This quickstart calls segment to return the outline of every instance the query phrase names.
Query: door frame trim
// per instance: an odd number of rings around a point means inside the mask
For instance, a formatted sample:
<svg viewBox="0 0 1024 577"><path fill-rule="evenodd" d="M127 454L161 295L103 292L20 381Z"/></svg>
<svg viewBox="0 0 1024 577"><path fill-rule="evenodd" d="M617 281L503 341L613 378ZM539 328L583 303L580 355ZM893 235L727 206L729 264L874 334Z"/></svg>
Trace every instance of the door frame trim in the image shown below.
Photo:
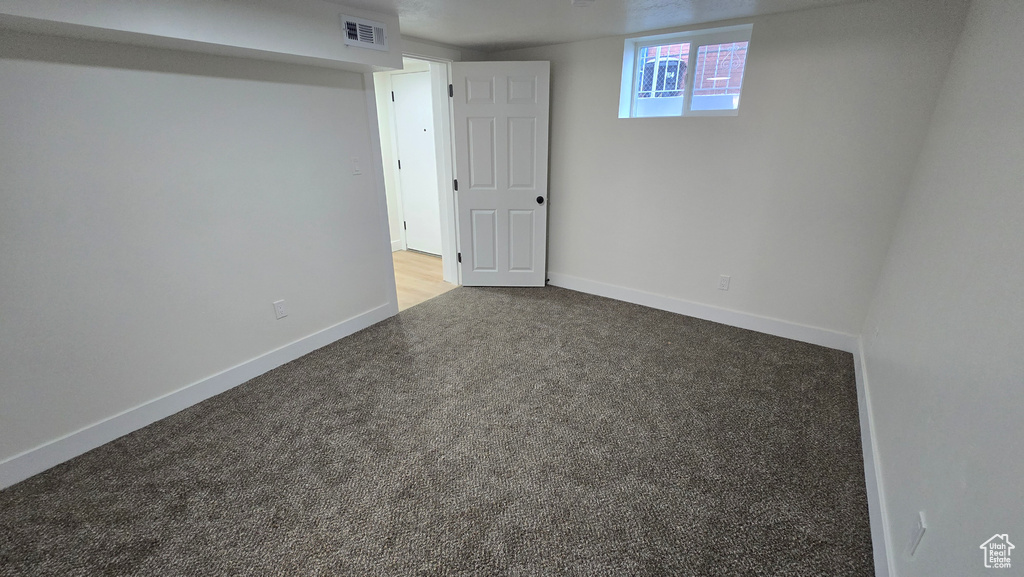
<svg viewBox="0 0 1024 577"><path fill-rule="evenodd" d="M382 143L382 147L387 146L393 160L392 165L387 168L393 171L395 178L392 179L396 200L395 206L388 208L395 211L399 222L405 222L401 184L398 178L397 165L394 165L398 158L397 141L397 128L394 119L394 112L393 103L389 103L386 119L388 137L386 143ZM392 82L392 72L383 75L384 81L380 88L384 90L386 94L393 91ZM408 250L405 228L404 226L399 229L399 236L400 250ZM378 115L378 124L381 119ZM393 244L391 250L395 250Z"/></svg>
<svg viewBox="0 0 1024 577"><path fill-rule="evenodd" d="M451 81L451 60L445 61L432 61L431 70L432 87L434 91L435 154L437 158L438 187L441 195L442 256L443 280L461 286L461 272L457 262L458 244L457 215L457 200L453 185L455 176L452 115L452 102L448 95L448 87Z"/></svg>

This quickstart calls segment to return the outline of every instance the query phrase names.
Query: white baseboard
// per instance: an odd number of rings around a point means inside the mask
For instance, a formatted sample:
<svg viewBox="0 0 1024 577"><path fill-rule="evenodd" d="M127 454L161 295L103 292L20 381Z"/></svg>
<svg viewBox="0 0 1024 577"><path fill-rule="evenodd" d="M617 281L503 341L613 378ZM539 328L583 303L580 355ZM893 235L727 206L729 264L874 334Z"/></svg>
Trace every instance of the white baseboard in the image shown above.
<svg viewBox="0 0 1024 577"><path fill-rule="evenodd" d="M895 577L895 572L891 570L889 554L892 550L875 438L870 399L860 336L853 335L730 310L562 274L548 272L551 285L641 305L746 329L853 353L854 359L870 527L873 545L875 572L877 577Z"/></svg>
<svg viewBox="0 0 1024 577"><path fill-rule="evenodd" d="M565 274L548 272L548 277L551 285L632 303L728 325L840 350L856 354L858 350L858 338L854 335L731 310L629 288L589 280Z"/></svg>
<svg viewBox="0 0 1024 577"><path fill-rule="evenodd" d="M392 240L391 245L392 252L404 250L404 247L402 242L399 238L399 240Z"/></svg>
<svg viewBox="0 0 1024 577"><path fill-rule="evenodd" d="M7 487L84 453L230 389L297 358L392 316L398 312L396 303L388 303L269 352L185 387L30 450L0 462L0 489Z"/></svg>
<svg viewBox="0 0 1024 577"><path fill-rule="evenodd" d="M862 444L869 515L876 577L895 577L896 573L892 562L891 553L893 551L891 530L889 526L878 450L862 339L858 338L857 350L854 355Z"/></svg>

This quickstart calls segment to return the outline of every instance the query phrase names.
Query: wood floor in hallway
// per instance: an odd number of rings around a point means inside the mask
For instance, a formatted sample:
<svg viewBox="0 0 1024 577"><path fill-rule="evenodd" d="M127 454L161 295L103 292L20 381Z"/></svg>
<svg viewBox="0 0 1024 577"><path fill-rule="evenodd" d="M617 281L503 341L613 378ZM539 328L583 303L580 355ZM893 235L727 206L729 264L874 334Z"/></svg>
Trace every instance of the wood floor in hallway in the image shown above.
<svg viewBox="0 0 1024 577"><path fill-rule="evenodd" d="M456 285L443 281L442 268L442 258L413 251L394 251L393 258L398 298L399 311L404 310L453 289Z"/></svg>

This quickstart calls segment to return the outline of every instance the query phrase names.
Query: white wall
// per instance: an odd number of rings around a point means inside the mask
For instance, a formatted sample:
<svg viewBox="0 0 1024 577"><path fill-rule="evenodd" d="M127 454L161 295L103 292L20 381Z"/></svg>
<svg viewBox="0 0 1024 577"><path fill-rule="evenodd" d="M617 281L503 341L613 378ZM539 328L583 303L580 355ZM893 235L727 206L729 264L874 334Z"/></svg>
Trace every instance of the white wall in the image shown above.
<svg viewBox="0 0 1024 577"><path fill-rule="evenodd" d="M21 34L6 33L0 39L0 368L0 461L73 432L395 300L384 210L374 171L372 126L363 74ZM270 302L285 298L290 315L277 321ZM353 176L350 160L356 158L364 174Z"/></svg>
<svg viewBox="0 0 1024 577"><path fill-rule="evenodd" d="M1007 533L1018 549L1012 555L1015 575L1024 570L1024 457L1024 232L1024 111L1019 104L1024 88L1024 3L999 0L975 0L935 112L932 123L864 329L866 375L873 405L876 437L893 541L893 558L899 576L955 577L1012 572L983 569L981 543L996 533ZM925 512L928 528L915 558L905 552L918 510Z"/></svg>
<svg viewBox="0 0 1024 577"><path fill-rule="evenodd" d="M134 0L127 2L120 0L0 0L0 26L19 28L28 31L228 55L241 56L366 71L374 67L400 68L402 43L397 16L359 10L321 0ZM384 22L388 29L389 51L381 51L345 46L339 16L365 17Z"/></svg>
<svg viewBox="0 0 1024 577"><path fill-rule="evenodd" d="M574 277L853 335L859 333L937 93L961 27L966 0L877 1L756 18L740 111L738 117L617 119L623 36L496 54L498 60L552 60L549 257L550 274ZM721 274L733 276L729 292L716 290Z"/></svg>

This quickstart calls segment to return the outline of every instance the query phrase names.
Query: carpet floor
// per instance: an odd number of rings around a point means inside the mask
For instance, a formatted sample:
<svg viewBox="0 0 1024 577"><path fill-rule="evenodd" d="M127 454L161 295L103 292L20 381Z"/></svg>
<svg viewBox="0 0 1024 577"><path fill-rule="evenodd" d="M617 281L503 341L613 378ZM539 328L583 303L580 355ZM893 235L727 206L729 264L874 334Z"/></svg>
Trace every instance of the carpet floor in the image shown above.
<svg viewBox="0 0 1024 577"><path fill-rule="evenodd" d="M562 289L481 289L459 288L0 492L0 575L555 575L873 575L853 362L851 354Z"/></svg>

